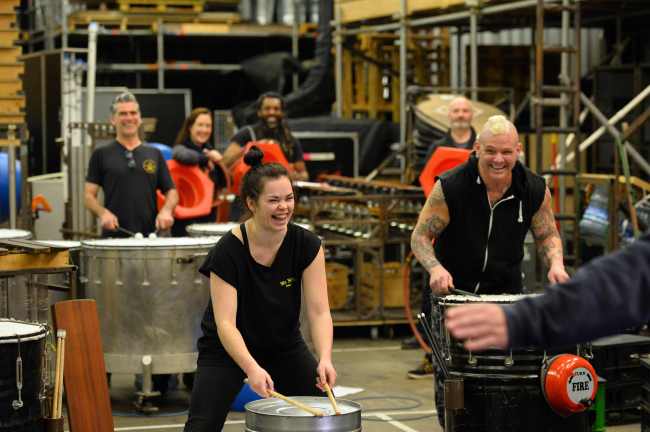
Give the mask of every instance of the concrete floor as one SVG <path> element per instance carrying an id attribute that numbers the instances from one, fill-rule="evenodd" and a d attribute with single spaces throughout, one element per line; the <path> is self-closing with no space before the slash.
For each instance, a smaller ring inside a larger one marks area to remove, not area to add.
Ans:
<path id="1" fill-rule="evenodd" d="M 420 363 L 423 354 L 417 350 L 400 350 L 399 340 L 376 340 L 353 338 L 336 338 L 334 360 L 339 375 L 337 384 L 348 387 L 362 387 L 365 391 L 346 397 L 352 400 L 357 400 L 362 406 L 364 432 L 436 432 L 441 430 L 437 422 L 433 400 L 433 386 L 430 380 L 408 380 L 405 372 Z M 132 408 L 133 376 L 113 376 L 111 394 L 114 416 L 115 431 L 162 431 L 169 432 L 182 431 L 186 416 L 188 396 L 183 388 L 172 392 L 165 403 L 161 405 L 161 411 L 158 415 L 144 416 L 136 414 Z M 228 417 L 224 432 L 240 432 L 244 430 L 244 414 L 233 412 Z M 616 427 L 608 427 L 607 431 L 618 432 L 640 431 L 639 423 Z"/>

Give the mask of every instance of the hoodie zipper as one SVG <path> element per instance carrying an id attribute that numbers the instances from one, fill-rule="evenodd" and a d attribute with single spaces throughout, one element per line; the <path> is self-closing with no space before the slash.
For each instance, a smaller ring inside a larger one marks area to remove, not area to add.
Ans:
<path id="1" fill-rule="evenodd" d="M 488 200 L 488 203 L 490 207 L 490 214 L 488 231 L 487 236 L 483 266 L 481 272 L 482 274 L 485 270 L 487 265 L 488 260 L 489 248 L 489 240 L 493 223 L 493 213 L 495 208 L 500 204 L 515 198 L 515 196 L 511 195 L 496 202 L 493 206 L 489 204 L 489 197 L 486 190 L 486 196 Z M 480 279 L 475 286 L 474 293 L 477 293 L 480 287 Z"/>

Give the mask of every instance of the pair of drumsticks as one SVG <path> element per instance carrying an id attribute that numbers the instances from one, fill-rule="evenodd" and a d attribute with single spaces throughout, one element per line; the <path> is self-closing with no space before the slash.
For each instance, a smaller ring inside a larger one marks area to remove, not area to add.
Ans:
<path id="1" fill-rule="evenodd" d="M 281 394 L 274 391 L 269 391 L 269 394 L 307 412 L 315 416 L 321 417 L 325 415 L 323 411 L 313 408 L 294 399 L 289 398 Z M 342 415 L 339 409 L 331 389 L 327 382 L 323 382 L 322 386 L 325 390 L 336 415 Z"/>
<path id="2" fill-rule="evenodd" d="M 65 354 L 65 346 L 66 330 L 61 330 L 57 330 L 56 362 L 55 371 L 55 378 L 54 387 L 53 404 L 51 418 L 58 419 L 62 417 L 62 407 L 63 385 L 64 360 Z"/>

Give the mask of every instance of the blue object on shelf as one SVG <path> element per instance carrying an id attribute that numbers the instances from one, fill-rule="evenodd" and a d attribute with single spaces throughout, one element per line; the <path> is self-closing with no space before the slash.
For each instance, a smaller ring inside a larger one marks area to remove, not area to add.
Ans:
<path id="1" fill-rule="evenodd" d="M 146 145 L 157 148 L 162 154 L 165 161 L 172 159 L 172 148 L 169 146 L 161 143 L 157 143 L 147 142 Z"/>
<path id="2" fill-rule="evenodd" d="M 236 397 L 231 407 L 232 412 L 233 411 L 241 412 L 245 411 L 245 405 L 249 402 L 261 399 L 261 397 L 250 388 L 249 384 L 245 383 L 242 388 Z"/>
<path id="3" fill-rule="evenodd" d="M 4 152 L 0 152 L 0 222 L 3 222 L 9 218 L 9 173 L 8 154 Z M 21 204 L 21 168 L 20 161 L 16 160 L 16 204 L 17 212 L 20 208 Z"/>

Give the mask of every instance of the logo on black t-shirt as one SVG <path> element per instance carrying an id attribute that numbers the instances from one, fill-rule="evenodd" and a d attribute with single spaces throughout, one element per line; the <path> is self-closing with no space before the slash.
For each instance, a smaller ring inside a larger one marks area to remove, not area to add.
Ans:
<path id="1" fill-rule="evenodd" d="M 146 173 L 150 174 L 154 174 L 156 171 L 156 162 L 150 159 L 146 159 L 143 163 L 143 168 Z"/>
<path id="2" fill-rule="evenodd" d="M 296 280 L 294 277 L 290 277 L 286 279 L 281 281 L 280 284 L 282 287 L 287 288 L 291 288 L 295 282 Z"/>

